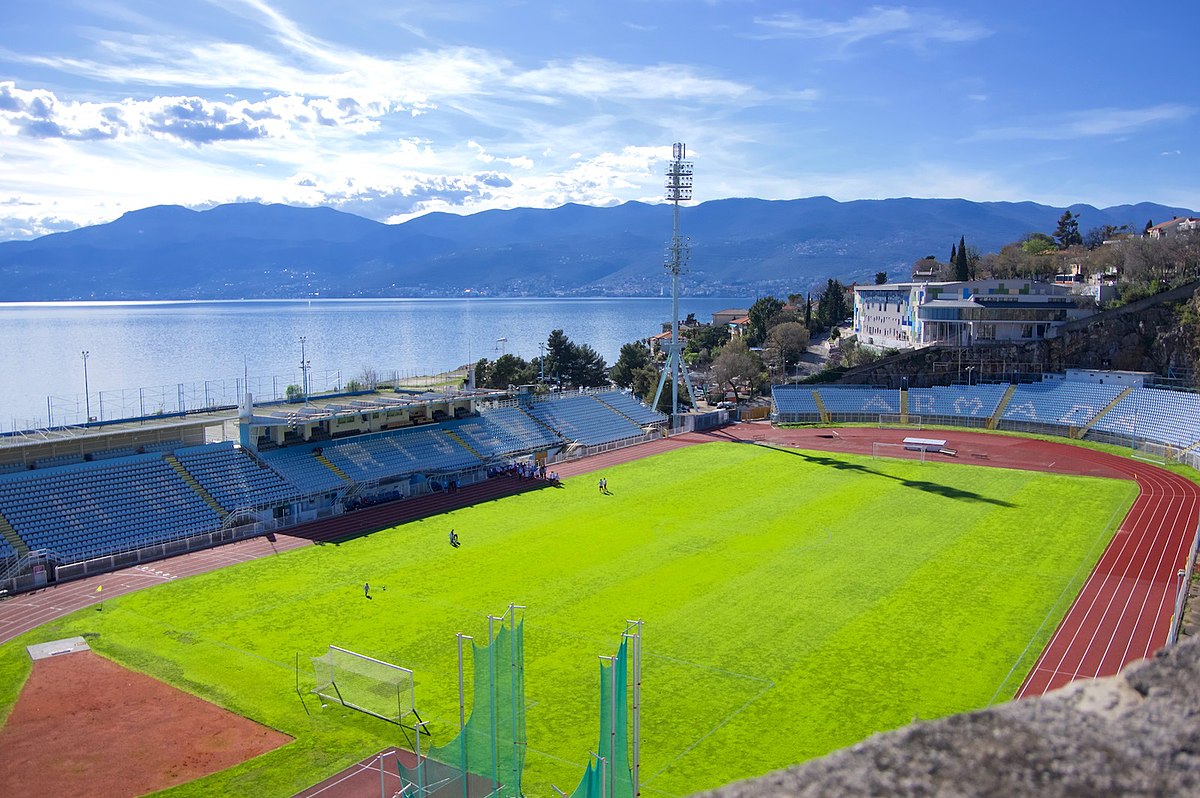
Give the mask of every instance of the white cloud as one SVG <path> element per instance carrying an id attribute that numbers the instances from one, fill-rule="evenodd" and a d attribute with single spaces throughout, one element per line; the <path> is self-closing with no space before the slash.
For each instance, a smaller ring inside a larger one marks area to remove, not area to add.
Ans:
<path id="1" fill-rule="evenodd" d="M 643 67 L 629 67 L 596 58 L 584 58 L 565 63 L 554 63 L 542 68 L 530 70 L 514 75 L 508 82 L 516 88 L 554 95 L 572 95 L 601 99 L 619 98 L 641 100 L 686 99 L 753 101 L 761 99 L 761 94 L 751 86 L 737 82 L 698 75 L 693 68 L 682 65 L 663 64 Z"/>
<path id="2" fill-rule="evenodd" d="M 1196 108 L 1177 104 L 1162 104 L 1154 106 L 1134 109 L 1104 108 L 1057 114 L 1048 114 L 1018 125 L 995 127 L 979 130 L 967 140 L 1068 140 L 1099 136 L 1122 136 L 1153 125 L 1187 119 L 1195 114 Z"/>
<path id="3" fill-rule="evenodd" d="M 973 41 L 989 36 L 991 31 L 976 22 L 956 20 L 943 13 L 914 11 L 904 7 L 889 7 L 875 6 L 863 13 L 842 21 L 827 20 L 790 13 L 783 13 L 755 18 L 754 22 L 759 28 L 758 38 L 791 38 L 811 40 L 827 40 L 844 49 L 863 41 L 880 38 L 914 47 L 924 47 L 928 42 L 957 43 Z"/>

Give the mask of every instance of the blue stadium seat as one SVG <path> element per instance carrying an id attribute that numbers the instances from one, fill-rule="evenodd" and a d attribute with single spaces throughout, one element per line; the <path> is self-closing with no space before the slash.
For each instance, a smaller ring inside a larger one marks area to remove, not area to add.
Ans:
<path id="1" fill-rule="evenodd" d="M 596 445 L 639 436 L 643 434 L 641 427 L 611 407 L 588 394 L 570 394 L 535 402 L 527 408 L 530 415 L 557 432 L 565 438 L 586 445 Z"/>
<path id="2" fill-rule="evenodd" d="M 1060 380 L 1017 386 L 1002 414 L 999 426 L 1004 429 L 1026 423 L 1068 427 L 1081 427 L 1086 425 L 1124 390 L 1124 386 L 1104 385 L 1094 383 Z"/>
<path id="3" fill-rule="evenodd" d="M 929 388 L 914 388 L 909 390 L 908 414 L 912 415 L 986 419 L 993 415 L 1009 386 L 987 384 L 971 386 L 954 385 L 950 386 L 937 386 Z"/>
<path id="4" fill-rule="evenodd" d="M 1200 441 L 1200 395 L 1163 389 L 1145 388 L 1135 388 L 1092 426 L 1093 430 L 1120 436 L 1129 436 L 1187 449 Z"/>

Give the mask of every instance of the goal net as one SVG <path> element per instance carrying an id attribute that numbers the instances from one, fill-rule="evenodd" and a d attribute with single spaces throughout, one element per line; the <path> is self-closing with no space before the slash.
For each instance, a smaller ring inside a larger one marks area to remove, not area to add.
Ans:
<path id="1" fill-rule="evenodd" d="M 334 702 L 400 725 L 407 715 L 415 713 L 414 679 L 412 670 L 335 646 L 330 645 L 327 654 L 312 659 L 316 684 L 312 691 L 326 701 Z"/>
<path id="2" fill-rule="evenodd" d="M 923 449 L 911 449 L 902 444 L 876 442 L 872 442 L 872 458 L 894 458 L 915 459 L 922 463 L 926 462 L 926 451 Z"/>
<path id="3" fill-rule="evenodd" d="M 890 428 L 897 427 L 919 429 L 923 428 L 921 416 L 912 414 L 903 415 L 895 414 L 880 414 L 878 424 L 879 428 Z"/>

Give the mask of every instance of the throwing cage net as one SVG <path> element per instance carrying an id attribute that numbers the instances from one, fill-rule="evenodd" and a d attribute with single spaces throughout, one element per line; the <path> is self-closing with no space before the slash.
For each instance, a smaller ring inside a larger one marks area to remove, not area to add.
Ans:
<path id="1" fill-rule="evenodd" d="M 525 727 L 523 621 L 517 622 L 514 617 L 518 606 L 511 605 L 502 617 L 489 616 L 489 645 L 479 646 L 472 639 L 473 681 L 473 698 L 469 717 L 464 720 L 465 706 L 460 711 L 460 734 L 445 745 L 434 747 L 421 756 L 419 751 L 417 766 L 410 768 L 398 763 L 399 774 L 405 785 L 404 796 L 410 798 L 521 798 L 521 780 L 526 742 Z M 462 640 L 471 638 L 459 635 L 460 703 L 464 694 Z M 497 620 L 500 624 L 498 633 L 493 631 Z"/>
<path id="2" fill-rule="evenodd" d="M 634 798 L 638 792 L 640 733 L 640 669 L 641 621 L 631 622 L 614 657 L 603 657 L 600 669 L 600 728 L 597 748 L 591 754 L 588 766 L 579 784 L 569 798 Z M 629 691 L 631 652 L 632 656 L 633 712 L 632 767 L 630 758 Z"/>

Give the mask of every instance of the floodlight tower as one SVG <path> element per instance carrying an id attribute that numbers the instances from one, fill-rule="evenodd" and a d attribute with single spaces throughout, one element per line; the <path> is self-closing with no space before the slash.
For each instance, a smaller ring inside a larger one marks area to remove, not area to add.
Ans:
<path id="1" fill-rule="evenodd" d="M 666 169 L 666 198 L 673 203 L 673 234 L 665 267 L 672 275 L 672 299 L 671 340 L 666 346 L 668 355 L 654 399 L 653 408 L 657 407 L 666 380 L 670 377 L 672 390 L 672 426 L 678 411 L 678 385 L 682 378 L 693 406 L 697 406 L 695 394 L 682 359 L 683 344 L 678 331 L 680 276 L 686 269 L 690 254 L 689 241 L 680 235 L 679 202 L 692 199 L 693 164 L 686 160 L 686 144 L 676 142 L 673 146 L 673 156 Z"/>

